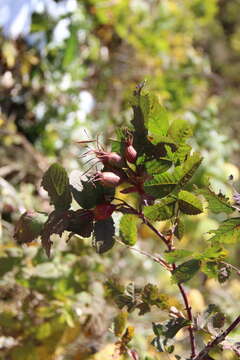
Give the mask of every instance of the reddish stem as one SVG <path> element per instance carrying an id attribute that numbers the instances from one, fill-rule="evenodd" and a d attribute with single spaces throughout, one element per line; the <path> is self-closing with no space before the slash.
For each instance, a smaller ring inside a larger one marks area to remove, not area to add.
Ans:
<path id="1" fill-rule="evenodd" d="M 188 327 L 189 336 L 190 340 L 191 352 L 191 359 L 193 359 L 196 355 L 196 349 L 194 332 L 192 323 L 193 321 L 192 311 L 190 306 L 186 292 L 182 284 L 180 283 L 178 283 L 178 287 L 180 291 L 185 305 L 185 309 L 187 312 L 188 318 L 191 323 Z M 173 270 L 177 269 L 176 268 L 176 266 L 174 263 L 173 265 Z"/>
<path id="2" fill-rule="evenodd" d="M 227 335 L 235 328 L 240 324 L 240 316 L 238 316 L 230 325 L 225 331 L 216 337 L 215 338 L 214 340 L 210 341 L 200 353 L 195 357 L 194 356 L 194 360 L 203 360 L 207 355 L 212 348 L 217 345 L 224 341 Z"/>

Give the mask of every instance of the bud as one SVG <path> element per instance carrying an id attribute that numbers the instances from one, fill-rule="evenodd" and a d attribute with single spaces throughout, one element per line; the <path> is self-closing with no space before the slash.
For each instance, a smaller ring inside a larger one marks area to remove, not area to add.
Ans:
<path id="1" fill-rule="evenodd" d="M 116 207 L 117 206 L 109 203 L 103 203 L 105 204 L 101 204 L 97 205 L 93 211 L 95 220 L 104 220 L 110 217 L 114 211 Z"/>
<path id="2" fill-rule="evenodd" d="M 110 187 L 114 187 L 118 186 L 121 182 L 122 181 L 121 177 L 116 174 L 112 172 L 97 172 L 93 179 L 95 181 L 99 181 L 103 186 Z"/>
<path id="3" fill-rule="evenodd" d="M 131 163 L 135 163 L 137 157 L 137 153 L 133 146 L 132 145 L 128 145 L 125 150 L 125 157 L 127 161 Z"/>
<path id="4" fill-rule="evenodd" d="M 28 211 L 23 214 L 22 215 L 18 221 L 15 227 L 14 235 L 14 239 L 20 244 L 29 243 L 35 240 L 39 235 L 40 237 L 45 221 L 46 223 L 47 217 L 48 216 L 32 211 Z"/>

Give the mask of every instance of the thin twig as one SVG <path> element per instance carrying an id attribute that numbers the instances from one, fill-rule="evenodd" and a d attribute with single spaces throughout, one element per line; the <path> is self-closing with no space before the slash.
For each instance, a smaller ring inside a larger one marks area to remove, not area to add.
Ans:
<path id="1" fill-rule="evenodd" d="M 182 284 L 179 283 L 178 286 L 184 301 L 186 311 L 187 311 L 188 318 L 191 323 L 188 327 L 189 336 L 190 340 L 191 350 L 191 356 L 192 360 L 195 356 L 196 354 L 196 349 L 194 332 L 192 323 L 193 321 L 192 311 L 188 301 L 188 298 L 184 288 Z"/>
<path id="2" fill-rule="evenodd" d="M 169 248 L 167 249 L 171 251 L 171 245 L 167 238 L 150 223 L 142 214 L 139 214 L 140 216 L 143 220 L 146 225 L 165 243 L 165 245 Z"/>
<path id="3" fill-rule="evenodd" d="M 215 339 L 209 342 L 205 347 L 198 355 L 193 358 L 193 360 L 203 360 L 207 355 L 212 348 L 217 345 L 224 341 L 227 335 L 235 328 L 240 324 L 240 314 L 231 324 L 227 329 L 216 337 L 215 338 Z"/>
<path id="4" fill-rule="evenodd" d="M 196 352 L 196 348 L 194 332 L 192 323 L 193 321 L 192 310 L 189 304 L 188 298 L 185 290 L 182 284 L 178 282 L 178 287 L 182 296 L 187 314 L 189 322 L 190 320 L 190 324 L 188 327 L 189 336 L 191 349 L 191 359 L 195 358 Z M 148 221 L 147 225 L 164 241 L 167 246 L 169 251 L 171 252 L 175 250 L 172 239 L 171 237 L 170 241 L 161 233 L 151 224 Z M 175 263 L 172 266 L 174 271 L 177 268 Z M 173 236 L 173 230 L 172 232 L 172 238 Z"/>
<path id="5" fill-rule="evenodd" d="M 169 271 L 173 270 L 172 269 L 170 265 L 162 258 L 160 257 L 154 256 L 146 252 L 135 247 L 130 246 L 125 244 L 119 240 L 117 238 L 116 240 L 117 242 L 122 245 L 126 247 L 131 250 L 136 252 L 147 257 L 163 266 L 163 267 Z"/>

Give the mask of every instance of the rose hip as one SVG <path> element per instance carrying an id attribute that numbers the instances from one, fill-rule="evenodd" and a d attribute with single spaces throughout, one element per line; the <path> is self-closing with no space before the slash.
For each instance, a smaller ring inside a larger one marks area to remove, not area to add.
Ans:
<path id="1" fill-rule="evenodd" d="M 132 145 L 128 145 L 125 150 L 125 157 L 127 161 L 131 163 L 135 163 L 137 157 L 137 153 L 133 146 Z"/>
<path id="2" fill-rule="evenodd" d="M 121 177 L 116 174 L 112 172 L 100 172 L 98 171 L 95 175 L 93 179 L 93 181 L 99 181 L 103 186 L 110 187 L 114 187 L 118 186 L 121 182 L 122 181 Z"/>
<path id="3" fill-rule="evenodd" d="M 97 150 L 93 152 L 95 153 L 97 158 L 105 165 L 115 166 L 116 167 L 121 167 L 125 164 L 123 164 L 123 160 L 121 156 L 115 152 L 112 152 L 98 151 Z"/>

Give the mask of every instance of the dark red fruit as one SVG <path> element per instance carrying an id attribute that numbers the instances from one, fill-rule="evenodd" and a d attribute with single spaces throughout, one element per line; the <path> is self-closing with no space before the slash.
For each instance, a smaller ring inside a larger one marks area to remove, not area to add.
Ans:
<path id="1" fill-rule="evenodd" d="M 101 204 L 97 205 L 93 211 L 94 216 L 95 220 L 104 220 L 110 217 L 114 211 L 116 207 L 115 205 L 107 203 L 103 203 L 105 204 Z"/>

